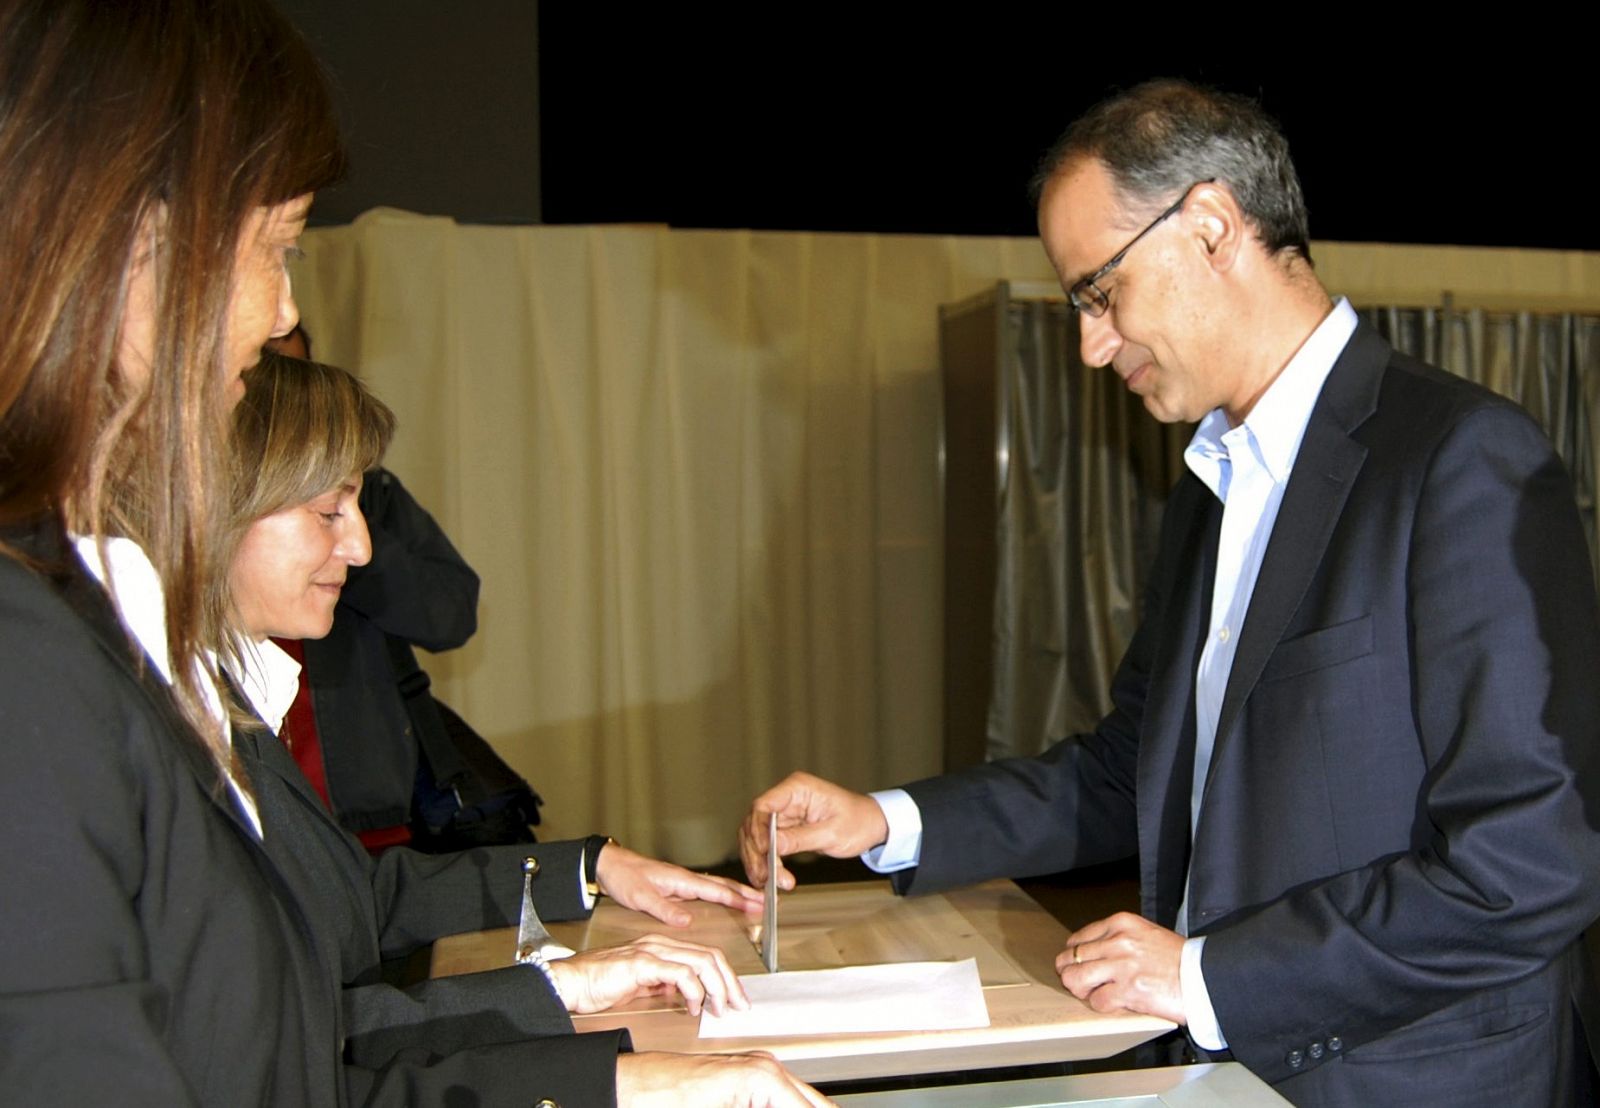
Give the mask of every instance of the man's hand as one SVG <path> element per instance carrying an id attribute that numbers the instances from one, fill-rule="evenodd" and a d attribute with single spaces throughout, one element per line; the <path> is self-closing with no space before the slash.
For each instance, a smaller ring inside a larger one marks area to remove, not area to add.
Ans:
<path id="1" fill-rule="evenodd" d="M 1067 990 L 1100 1013 L 1120 1009 L 1157 1016 L 1181 1024 L 1185 1024 L 1180 983 L 1180 966 L 1183 937 L 1126 911 L 1087 925 L 1069 936 L 1066 949 L 1056 959 L 1055 966 Z"/>
<path id="2" fill-rule="evenodd" d="M 567 1011 L 576 1014 L 600 1012 L 637 997 L 676 991 L 684 997 L 690 1015 L 699 1015 L 703 1007 L 720 1016 L 729 1007 L 747 1009 L 750 1001 L 722 951 L 658 935 L 647 935 L 624 945 L 588 951 L 548 963 L 550 978 Z"/>
<path id="3" fill-rule="evenodd" d="M 621 1054 L 617 1061 L 616 1081 L 618 1108 L 671 1108 L 689 1103 L 700 1108 L 827 1108 L 835 1103 L 788 1073 L 772 1056 L 765 1053 L 684 1055 L 660 1053 Z"/>
<path id="4" fill-rule="evenodd" d="M 796 772 L 754 799 L 751 812 L 740 828 L 740 850 L 746 873 L 753 884 L 764 885 L 767 874 L 768 826 L 770 813 L 777 813 L 779 856 L 812 850 L 838 859 L 858 855 L 885 841 L 889 832 L 883 812 L 875 800 L 804 772 Z M 782 889 L 793 889 L 796 882 L 791 872 L 780 865 L 777 882 Z"/>
<path id="5" fill-rule="evenodd" d="M 625 907 L 646 913 L 669 926 L 684 927 L 691 923 L 694 916 L 678 902 L 700 900 L 720 904 L 754 914 L 761 913 L 763 906 L 763 894 L 754 889 L 725 878 L 695 873 L 678 866 L 645 856 L 614 843 L 607 843 L 597 857 L 595 879 L 601 891 Z"/>

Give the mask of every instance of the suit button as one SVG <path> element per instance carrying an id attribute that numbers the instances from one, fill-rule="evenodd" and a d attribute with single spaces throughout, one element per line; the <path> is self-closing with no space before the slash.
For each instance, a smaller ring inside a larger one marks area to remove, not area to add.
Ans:
<path id="1" fill-rule="evenodd" d="M 1337 1036 L 1332 1036 L 1327 1041 L 1327 1048 L 1330 1052 L 1337 1053 L 1341 1051 L 1344 1045 L 1341 1038 Z"/>
<path id="2" fill-rule="evenodd" d="M 1319 1041 L 1310 1044 L 1308 1048 L 1307 1053 L 1312 1060 L 1320 1060 L 1324 1055 L 1325 1048 L 1323 1043 Z"/>
<path id="3" fill-rule="evenodd" d="M 547 1098 L 543 1098 L 537 1102 L 534 1108 L 560 1108 L 560 1105 L 554 1100 Z"/>
<path id="4" fill-rule="evenodd" d="M 1301 1068 L 1304 1063 L 1304 1056 L 1301 1050 L 1293 1049 L 1286 1054 L 1285 1063 L 1292 1069 L 1296 1069 Z"/>

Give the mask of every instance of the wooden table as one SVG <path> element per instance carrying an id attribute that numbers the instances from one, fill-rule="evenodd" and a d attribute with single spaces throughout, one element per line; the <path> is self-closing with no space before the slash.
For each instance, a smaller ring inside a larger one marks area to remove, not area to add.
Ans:
<path id="1" fill-rule="evenodd" d="M 790 971 L 858 964 L 976 958 L 991 1019 L 989 1028 L 951 1031 L 729 1039 L 699 1039 L 698 1024 L 674 998 L 652 997 L 600 1014 L 574 1017 L 578 1032 L 627 1026 L 637 1049 L 699 1053 L 767 1050 L 807 1082 L 822 1082 L 1107 1057 L 1168 1031 L 1173 1024 L 1150 1016 L 1095 1013 L 1064 990 L 1053 970 L 1053 958 L 1064 947 L 1067 930 L 1010 881 L 996 881 L 939 895 L 896 898 L 886 880 L 807 886 L 783 895 L 780 905 L 780 968 Z M 613 945 L 653 931 L 671 933 L 723 949 L 738 974 L 764 973 L 743 914 L 715 905 L 691 903 L 695 923 L 679 932 L 604 899 L 589 922 L 550 925 L 555 938 L 576 949 Z M 432 976 L 479 971 L 512 963 L 515 928 L 448 937 L 434 944 Z"/>

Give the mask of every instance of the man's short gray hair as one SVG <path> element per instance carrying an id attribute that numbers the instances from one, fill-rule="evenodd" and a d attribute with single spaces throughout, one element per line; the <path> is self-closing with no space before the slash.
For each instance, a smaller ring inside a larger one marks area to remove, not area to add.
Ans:
<path id="1" fill-rule="evenodd" d="M 1171 79 L 1147 82 L 1105 100 L 1077 119 L 1046 153 L 1031 184 L 1036 203 L 1049 181 L 1069 163 L 1088 156 L 1104 164 L 1123 200 L 1131 206 L 1155 208 L 1167 204 L 1196 182 L 1214 179 L 1227 185 L 1269 252 L 1293 251 L 1310 260 L 1308 222 L 1301 186 L 1289 154 L 1287 142 L 1275 121 L 1252 99 Z"/>

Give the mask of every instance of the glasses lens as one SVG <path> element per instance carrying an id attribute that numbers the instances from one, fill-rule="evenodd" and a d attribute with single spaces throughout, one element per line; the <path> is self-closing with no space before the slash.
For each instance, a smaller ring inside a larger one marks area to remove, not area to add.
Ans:
<path id="1" fill-rule="evenodd" d="M 1085 281 L 1074 286 L 1069 292 L 1069 299 L 1073 307 L 1080 313 L 1094 317 L 1100 317 L 1108 307 L 1108 299 L 1102 291 L 1092 283 Z"/>

